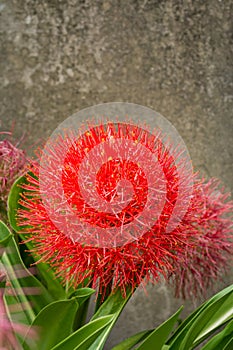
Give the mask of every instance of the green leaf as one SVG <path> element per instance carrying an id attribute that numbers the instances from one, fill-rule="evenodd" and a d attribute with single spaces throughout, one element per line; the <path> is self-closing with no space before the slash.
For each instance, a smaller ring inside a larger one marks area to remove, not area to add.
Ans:
<path id="1" fill-rule="evenodd" d="M 183 308 L 183 305 L 179 310 L 161 325 L 152 332 L 143 342 L 138 348 L 138 350 L 148 350 L 155 349 L 155 345 L 156 346 L 156 350 L 161 350 L 163 346 L 164 346 L 169 335 L 173 329 L 175 324 L 176 323 L 181 312 Z"/>
<path id="2" fill-rule="evenodd" d="M 23 175 L 16 180 L 11 188 L 8 198 L 8 217 L 10 224 L 14 231 L 18 232 L 22 229 L 21 227 L 17 225 L 16 214 L 18 209 L 23 207 L 17 202 L 21 199 L 21 194 L 24 190 L 20 186 L 26 183 L 27 183 L 26 176 L 27 175 Z"/>
<path id="3" fill-rule="evenodd" d="M 231 339 L 232 341 L 233 335 L 233 321 L 232 319 L 223 330 L 213 337 L 203 346 L 202 350 L 215 350 L 224 349 L 224 348 Z"/>
<path id="4" fill-rule="evenodd" d="M 15 232 L 17 232 L 21 239 L 24 240 L 25 238 L 24 234 L 19 234 L 23 227 L 18 226 L 16 218 L 17 210 L 23 207 L 18 203 L 21 198 L 21 194 L 26 191 L 22 187 L 23 184 L 27 184 L 28 182 L 25 174 L 16 180 L 11 188 L 8 198 L 8 218 L 11 226 Z M 49 265 L 45 263 L 38 263 L 37 268 L 41 279 L 44 284 L 52 296 L 53 296 L 54 300 L 59 299 L 65 299 L 66 293 L 58 278 L 55 275 L 53 271 Z M 29 251 L 34 247 L 31 241 L 25 243 Z"/>
<path id="5" fill-rule="evenodd" d="M 117 345 L 113 348 L 111 349 L 114 350 L 130 350 L 131 348 L 139 343 L 145 339 L 152 331 L 142 331 L 126 339 Z"/>
<path id="6" fill-rule="evenodd" d="M 6 247 L 9 241 L 13 235 L 8 228 L 5 223 L 0 220 L 0 247 Z"/>
<path id="7" fill-rule="evenodd" d="M 91 345 L 108 325 L 112 320 L 113 315 L 109 315 L 107 316 L 101 317 L 95 320 L 90 322 L 78 330 L 61 342 L 51 349 L 52 350 L 89 350 Z"/>
<path id="8" fill-rule="evenodd" d="M 73 324 L 79 305 L 76 298 L 65 300 L 61 300 L 51 303 L 41 310 L 33 322 L 31 327 L 38 327 L 39 332 L 39 336 L 36 344 L 36 348 L 42 350 L 48 350 L 66 338 L 72 333 L 73 329 Z M 25 350 L 30 350 L 25 343 L 23 345 Z"/>
<path id="9" fill-rule="evenodd" d="M 195 340 L 195 343 L 199 343 L 204 339 L 211 333 L 222 325 L 229 320 L 233 318 L 233 291 L 229 296 L 224 299 L 226 300 L 219 300 L 219 302 L 216 302 L 215 308 L 214 305 L 210 308 L 210 306 L 206 311 L 206 317 L 204 321 L 204 315 L 202 318 L 202 323 L 206 322 L 208 316 L 207 315 L 212 314 L 211 318 L 201 330 Z"/>
<path id="10" fill-rule="evenodd" d="M 84 325 L 85 324 L 87 315 L 90 298 L 93 293 L 95 293 L 95 290 L 91 288 L 83 287 L 85 288 L 79 288 L 74 292 L 70 295 L 72 296 L 76 296 L 80 306 L 77 313 L 76 314 L 74 325 L 74 330 L 78 329 Z"/>
<path id="11" fill-rule="evenodd" d="M 226 288 L 215 295 L 203 304 L 188 317 L 180 326 L 169 340 L 167 344 L 169 344 L 172 350 L 186 350 L 193 347 L 197 345 L 213 333 L 212 332 L 218 328 L 231 318 L 232 311 L 232 301 L 233 285 Z"/>
<path id="12" fill-rule="evenodd" d="M 188 328 L 193 321 L 204 307 L 203 304 L 196 309 L 182 322 L 174 333 L 169 339 L 167 343 L 174 346 L 173 347 L 173 348 L 178 350 L 180 348 L 176 347 L 178 348 L 174 347 L 178 344 L 179 345 L 182 340 L 188 329 Z"/>
<path id="13" fill-rule="evenodd" d="M 91 288 L 86 287 L 82 288 L 78 288 L 73 292 L 71 294 L 68 298 L 76 296 L 80 306 L 76 315 L 74 323 L 74 330 L 76 330 L 83 326 L 86 322 L 86 320 L 88 309 L 90 298 L 95 292 L 95 290 Z"/>
<path id="14" fill-rule="evenodd" d="M 109 323 L 109 324 L 103 331 L 92 345 L 89 350 L 102 350 L 110 332 L 127 302 L 132 294 L 132 292 L 129 288 L 126 292 L 126 294 L 125 299 L 122 295 L 122 293 L 120 289 L 118 289 L 115 293 L 109 296 L 106 300 L 99 308 L 92 318 L 92 320 L 95 320 L 101 317 L 111 314 L 113 315 L 112 322 Z"/>
<path id="15" fill-rule="evenodd" d="M 224 350 L 232 350 L 233 346 L 233 336 L 232 334 L 231 338 L 223 349 Z"/>
<path id="16" fill-rule="evenodd" d="M 197 345 L 209 336 L 212 332 L 218 328 L 228 320 L 233 317 L 233 305 L 232 301 L 233 295 L 233 290 L 231 292 L 225 295 L 220 299 L 215 301 L 206 307 L 198 316 L 191 326 L 182 342 L 180 346 L 180 350 L 184 350 L 188 349 L 194 345 Z"/>
<path id="17" fill-rule="evenodd" d="M 90 296 L 94 294 L 95 292 L 95 290 L 91 288 L 86 287 L 84 288 L 80 288 L 74 291 L 76 292 L 72 293 L 71 297 L 76 297 L 79 303 L 79 305 L 83 304 L 86 300 L 90 298 Z"/>
<path id="18" fill-rule="evenodd" d="M 52 296 L 54 300 L 61 299 L 61 300 L 65 298 L 66 296 L 66 292 L 61 283 L 60 282 L 59 278 L 57 278 L 54 272 L 50 266 L 48 264 L 44 263 L 37 263 L 36 265 L 39 275 L 40 278 L 42 282 L 48 291 Z M 30 241 L 27 244 L 28 249 L 31 249 L 33 246 Z"/>
<path id="19" fill-rule="evenodd" d="M 102 304 L 94 315 L 93 314 L 92 320 L 94 320 L 100 317 L 105 316 L 111 314 L 118 314 L 118 316 L 129 299 L 132 294 L 131 290 L 129 288 L 126 292 L 125 298 L 122 294 L 121 290 L 119 289 L 118 289 L 106 299 L 106 301 Z"/>
<path id="20" fill-rule="evenodd" d="M 26 268 L 21 259 L 18 248 L 13 235 L 4 223 L 0 221 L 0 241 L 5 242 L 7 241 L 7 245 L 4 247 L 4 251 L 1 257 L 1 261 L 4 266 L 7 275 L 14 293 L 14 296 L 9 295 L 5 294 L 6 302 L 11 304 L 15 301 L 20 304 L 24 305 L 25 323 L 31 323 L 34 319 L 36 314 L 45 306 L 52 301 L 52 297 L 44 287 Z"/>

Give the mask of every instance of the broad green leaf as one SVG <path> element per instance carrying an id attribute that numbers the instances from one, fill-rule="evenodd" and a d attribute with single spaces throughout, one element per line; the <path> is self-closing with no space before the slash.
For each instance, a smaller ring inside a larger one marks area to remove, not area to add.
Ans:
<path id="1" fill-rule="evenodd" d="M 132 294 L 132 290 L 127 290 L 126 292 L 126 296 L 124 297 L 120 289 L 118 289 L 106 299 L 106 300 L 100 307 L 94 315 L 93 314 L 92 320 L 94 320 L 100 317 L 105 316 L 111 314 L 118 314 L 118 316 L 129 299 Z"/>
<path id="2" fill-rule="evenodd" d="M 228 320 L 233 317 L 233 290 L 219 299 L 210 304 L 205 308 L 202 311 L 191 325 L 183 340 L 180 345 L 180 350 L 185 350 L 190 348 L 194 345 L 198 345 L 202 341 L 208 337 L 211 333 L 223 324 Z"/>
<path id="3" fill-rule="evenodd" d="M 222 302 L 216 303 L 216 306 L 214 314 L 209 320 L 206 324 L 201 330 L 201 331 L 195 341 L 196 342 L 198 343 L 216 329 L 220 327 L 222 325 L 229 320 L 233 318 L 233 291 L 226 299 L 226 300 Z"/>
<path id="4" fill-rule="evenodd" d="M 224 348 L 227 344 L 233 337 L 233 320 L 231 321 L 230 321 L 224 329 L 213 337 L 203 346 L 202 350 L 215 350 L 224 349 Z"/>
<path id="5" fill-rule="evenodd" d="M 74 292 L 72 293 L 70 297 L 72 297 L 76 296 L 79 303 L 80 306 L 76 314 L 75 320 L 74 323 L 74 330 L 78 329 L 84 325 L 86 321 L 87 314 L 90 298 L 93 293 L 95 293 L 95 290 L 91 288 L 83 287 L 85 288 L 79 288 Z"/>
<path id="6" fill-rule="evenodd" d="M 149 334 L 153 331 L 142 331 L 126 339 L 111 349 L 114 350 L 130 350 L 131 348 L 139 343 L 149 336 Z"/>
<path id="7" fill-rule="evenodd" d="M 5 269 L 15 296 L 8 296 L 6 293 L 5 297 L 7 302 L 12 303 L 13 298 L 17 300 L 17 302 L 25 306 L 24 309 L 27 321 L 26 323 L 31 323 L 34 319 L 35 315 L 45 306 L 52 301 L 52 297 L 44 287 L 29 271 L 24 265 L 19 254 L 19 251 L 13 235 L 4 223 L 0 221 L 0 240 L 6 242 L 3 238 L 7 238 L 7 244 L 4 248 L 4 251 L 1 257 L 1 261 Z"/>
<path id="8" fill-rule="evenodd" d="M 193 327 L 195 333 L 195 327 L 192 325 L 196 324 L 197 326 L 196 330 L 198 330 L 191 343 L 195 341 L 210 319 L 211 315 L 213 316 L 213 312 L 214 308 L 217 313 L 217 309 L 214 307 L 217 305 L 220 307 L 217 303 L 224 303 L 225 299 L 233 292 L 233 284 L 218 293 L 204 303 L 198 308 L 185 320 L 181 324 L 166 344 L 170 345 L 171 350 L 180 350 L 184 348 L 180 346 L 182 342 L 184 347 L 184 340 L 189 332 L 190 336 L 191 335 L 190 331 Z M 210 334 L 209 333 L 205 335 L 206 339 Z M 198 323 L 203 321 L 205 320 L 206 322 L 200 324 Z M 185 350 L 189 348 L 187 347 L 183 349 Z M 207 308 L 209 310 L 206 312 Z M 185 346 L 189 346 L 187 344 Z"/>
<path id="9" fill-rule="evenodd" d="M 223 349 L 224 350 L 232 350 L 233 346 L 233 335 L 232 335 L 230 340 L 228 342 Z"/>
<path id="10" fill-rule="evenodd" d="M 72 333 L 73 329 L 73 324 L 79 305 L 76 298 L 65 300 L 61 300 L 51 303 L 41 310 L 39 314 L 36 317 L 32 324 L 32 328 L 37 327 L 39 334 L 38 339 L 36 343 L 36 349 L 44 350 L 48 350 L 66 338 Z M 23 345 L 25 350 L 32 350 L 24 343 Z"/>
<path id="11" fill-rule="evenodd" d="M 52 350 L 89 350 L 91 345 L 108 325 L 112 320 L 113 315 L 109 315 L 107 316 L 101 317 L 95 320 L 91 321 L 68 337 L 51 349 Z"/>
<path id="12" fill-rule="evenodd" d="M 12 228 L 16 233 L 17 231 L 23 241 L 26 237 L 22 234 L 19 233 L 23 228 L 17 225 L 16 214 L 18 209 L 23 207 L 18 203 L 21 198 L 21 193 L 25 191 L 21 186 L 27 182 L 26 175 L 24 175 L 16 180 L 11 188 L 8 198 L 8 218 Z M 55 275 L 53 271 L 49 265 L 45 263 L 38 263 L 37 268 L 39 272 L 40 277 L 42 281 L 52 296 L 53 296 L 54 300 L 59 299 L 63 299 L 66 297 L 66 293 L 58 278 Z M 33 248 L 32 242 L 28 241 L 30 242 L 25 243 L 29 251 Z"/>
<path id="13" fill-rule="evenodd" d="M 1 248 L 6 247 L 9 241 L 13 235 L 8 228 L 4 222 L 0 221 L 0 246 Z M 1 254 L 1 250 L 0 252 Z"/>
<path id="14" fill-rule="evenodd" d="M 122 293 L 120 289 L 118 289 L 114 294 L 110 295 L 97 311 L 92 318 L 92 320 L 96 320 L 100 317 L 105 316 L 111 314 L 113 315 L 112 322 L 109 323 L 109 324 L 103 331 L 92 345 L 89 350 L 102 350 L 110 332 L 117 320 L 124 307 L 132 294 L 132 290 L 128 290 L 127 289 L 125 299 L 122 295 Z"/>
<path id="15" fill-rule="evenodd" d="M 138 350 L 150 350 L 152 349 L 161 350 L 162 348 L 165 344 L 167 339 L 168 339 L 169 335 L 173 329 L 175 324 L 176 323 L 181 312 L 183 308 L 183 305 L 178 311 L 162 324 L 151 333 L 143 342 L 138 348 Z"/>
<path id="16" fill-rule="evenodd" d="M 86 300 L 90 298 L 91 295 L 95 293 L 95 290 L 91 288 L 86 287 L 84 288 L 80 288 L 74 291 L 76 292 L 72 293 L 71 297 L 76 297 L 79 303 L 79 305 L 80 305 L 86 301 Z"/>
<path id="17" fill-rule="evenodd" d="M 22 229 L 21 227 L 17 225 L 16 215 L 18 208 L 22 208 L 21 207 L 18 202 L 21 197 L 20 193 L 21 194 L 24 190 L 20 186 L 26 183 L 27 183 L 26 177 L 27 176 L 23 175 L 16 180 L 11 188 L 8 198 L 8 217 L 10 224 L 14 231 L 18 232 Z"/>
<path id="18" fill-rule="evenodd" d="M 182 340 L 188 329 L 188 328 L 190 325 L 200 312 L 200 310 L 204 308 L 203 304 L 196 309 L 182 322 L 174 333 L 169 339 L 167 343 L 174 346 L 177 344 L 179 344 Z M 176 349 L 178 350 L 179 348 L 174 347 L 174 349 Z"/>
<path id="19" fill-rule="evenodd" d="M 62 285 L 60 281 L 56 276 L 51 267 L 46 263 L 37 263 L 36 265 L 39 275 L 40 278 L 42 282 L 46 288 L 53 297 L 54 300 L 61 299 L 61 300 L 65 298 L 66 296 L 66 292 Z M 33 248 L 32 247 L 31 241 L 27 243 L 28 249 L 29 249 Z"/>

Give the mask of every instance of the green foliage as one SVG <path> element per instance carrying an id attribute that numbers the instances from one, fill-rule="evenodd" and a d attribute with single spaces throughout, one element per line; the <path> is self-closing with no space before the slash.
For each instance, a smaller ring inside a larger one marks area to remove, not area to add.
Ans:
<path id="1" fill-rule="evenodd" d="M 134 346 L 138 344 L 148 337 L 151 333 L 151 331 L 142 331 L 126 339 L 122 342 L 114 347 L 112 350 L 126 350 L 130 349 Z"/>
<path id="2" fill-rule="evenodd" d="M 11 226 L 14 231 L 19 232 L 23 229 L 19 226 L 17 224 L 16 216 L 18 208 L 22 208 L 18 202 L 21 197 L 22 192 L 24 191 L 21 186 L 27 183 L 26 177 L 25 175 L 20 177 L 14 182 L 14 183 L 10 191 L 8 198 L 8 204 L 7 202 L 8 210 L 8 218 Z"/>
<path id="3" fill-rule="evenodd" d="M 168 343 L 171 350 L 183 350 L 192 349 L 206 339 L 215 331 L 227 322 L 233 318 L 233 285 L 218 293 L 200 307 L 186 320 L 182 323 L 171 339 Z"/>
<path id="4" fill-rule="evenodd" d="M 45 306 L 53 300 L 52 297 L 46 289 L 36 277 L 32 275 L 29 271 L 25 266 L 20 256 L 18 248 L 15 240 L 13 235 L 4 223 L 0 221 L 0 241 L 3 252 L 1 256 L 1 261 L 4 267 L 10 286 L 9 288 L 13 289 L 15 293 L 12 295 L 5 294 L 5 298 L 8 304 L 19 304 L 24 305 L 23 315 L 24 323 L 29 324 L 33 321 L 37 313 Z M 28 288 L 27 296 L 25 296 L 24 289 Z"/>
<path id="5" fill-rule="evenodd" d="M 180 314 L 183 308 L 182 306 L 179 310 L 166 321 L 152 332 L 142 343 L 138 348 L 138 350 L 148 350 L 152 349 L 155 345 L 156 343 L 156 348 L 157 350 L 161 350 L 164 345 L 165 345 L 168 338 L 170 334 L 173 329 L 175 324 L 178 320 Z"/>
<path id="6" fill-rule="evenodd" d="M 94 289 L 85 287 L 86 288 L 81 288 L 76 290 L 71 296 L 72 297 L 78 298 L 77 299 L 79 303 L 79 305 L 81 305 L 89 299 L 91 295 L 95 293 L 95 291 Z"/>
<path id="7" fill-rule="evenodd" d="M 25 184 L 27 184 L 27 180 L 25 175 L 17 179 L 14 183 L 10 191 L 8 199 L 8 218 L 11 226 L 14 231 L 17 232 L 18 236 L 24 241 L 25 237 L 21 232 L 23 227 L 18 226 L 16 218 L 17 210 L 22 207 L 19 203 L 23 192 L 26 191 L 21 187 Z M 48 264 L 44 263 L 40 263 L 36 265 L 40 279 L 54 299 L 54 300 L 59 299 L 63 299 L 66 295 L 66 293 L 58 278 L 57 279 L 53 271 Z M 27 249 L 30 250 L 33 248 L 32 243 L 28 240 L 25 244 Z"/>
<path id="8" fill-rule="evenodd" d="M 109 316 L 100 317 L 90 322 L 75 332 L 70 336 L 53 348 L 51 349 L 54 350 L 89 350 L 91 346 L 108 325 L 112 320 L 113 316 L 111 315 L 107 315 Z"/>
<path id="9" fill-rule="evenodd" d="M 104 329 L 102 333 L 95 341 L 89 349 L 90 350 L 102 350 L 110 332 L 127 302 L 132 294 L 132 290 L 127 290 L 126 293 L 125 297 L 123 297 L 120 289 L 118 289 L 114 294 L 110 295 L 107 299 L 100 307 L 97 311 L 92 318 L 92 320 L 95 320 L 101 317 L 108 316 L 106 315 L 112 314 L 112 319 L 108 326 Z"/>
<path id="10" fill-rule="evenodd" d="M 226 325 L 224 329 L 209 340 L 207 344 L 206 343 L 202 350 L 213 350 L 226 349 L 227 346 L 232 342 L 233 342 L 233 320 Z"/>
<path id="11" fill-rule="evenodd" d="M 39 336 L 36 342 L 36 349 L 45 350 L 49 350 L 54 346 L 72 333 L 73 329 L 73 324 L 76 313 L 78 309 L 79 305 L 75 297 L 68 300 L 61 300 L 51 303 L 40 311 L 40 312 L 34 320 L 31 326 L 32 328 L 37 327 L 39 334 Z M 28 346 L 24 343 L 23 345 L 25 350 L 32 350 L 26 347 Z"/>
<path id="12" fill-rule="evenodd" d="M 181 325 L 175 330 L 173 334 L 171 333 L 181 311 L 181 308 L 172 316 L 154 331 L 150 331 L 149 334 L 142 332 L 137 335 L 133 336 L 114 347 L 114 350 L 129 350 L 141 342 L 137 350 L 148 350 L 152 349 L 161 350 L 190 350 L 194 349 L 205 340 L 212 336 L 213 336 L 205 345 L 203 350 L 221 350 L 226 349 L 230 350 L 233 342 L 233 284 L 218 293 L 203 304 L 181 323 Z M 212 334 L 224 325 L 227 325 L 221 332 L 214 336 Z"/>

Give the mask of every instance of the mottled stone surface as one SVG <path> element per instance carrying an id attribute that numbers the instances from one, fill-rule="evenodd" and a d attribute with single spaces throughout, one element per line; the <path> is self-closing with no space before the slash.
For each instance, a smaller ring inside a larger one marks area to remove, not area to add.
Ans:
<path id="1" fill-rule="evenodd" d="M 169 119 L 177 129 L 188 147 L 195 167 L 207 176 L 219 177 L 229 189 L 233 189 L 233 123 L 232 112 L 233 102 L 232 35 L 231 18 L 233 11 L 233 2 L 229 0 L 185 0 L 137 0 L 124 1 L 56 0 L 0 0 L 1 98 L 0 112 L 2 129 L 9 128 L 15 120 L 15 135 L 19 137 L 25 130 L 26 136 L 25 147 L 34 149 L 34 143 L 47 138 L 54 128 L 68 116 L 85 107 L 104 102 L 121 101 L 133 102 L 153 108 Z M 138 292 L 128 306 L 114 331 L 106 349 L 111 349 L 113 343 L 141 329 L 153 327 L 171 314 L 182 302 L 171 298 L 171 292 L 165 286 L 149 287 L 149 295 L 145 296 L 142 291 Z"/>

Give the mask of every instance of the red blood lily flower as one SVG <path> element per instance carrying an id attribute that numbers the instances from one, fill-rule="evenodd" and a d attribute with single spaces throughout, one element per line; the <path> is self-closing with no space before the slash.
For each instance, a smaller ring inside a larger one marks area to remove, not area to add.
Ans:
<path id="1" fill-rule="evenodd" d="M 195 175 L 191 180 L 186 170 L 187 159 L 181 155 L 178 149 L 173 150 L 158 132 L 154 135 L 144 128 L 130 123 L 107 123 L 91 127 L 81 135 L 76 136 L 64 131 L 41 156 L 40 162 L 34 162 L 27 175 L 27 182 L 24 186 L 24 193 L 20 203 L 23 208 L 18 211 L 18 221 L 27 236 L 34 244 L 34 252 L 38 254 L 40 260 L 48 262 L 55 268 L 57 275 L 74 287 L 89 282 L 94 288 L 98 284 L 103 296 L 110 285 L 113 292 L 119 286 L 124 294 L 127 286 L 133 289 L 144 281 L 158 281 L 162 273 L 167 278 L 176 272 L 177 290 L 184 287 L 186 295 L 190 284 L 194 268 L 194 279 L 202 286 L 218 275 L 218 271 L 224 268 L 231 245 L 229 239 L 230 229 L 230 219 L 224 216 L 233 206 L 226 202 L 226 195 L 216 193 L 216 187 L 198 180 Z"/>

